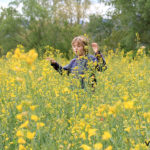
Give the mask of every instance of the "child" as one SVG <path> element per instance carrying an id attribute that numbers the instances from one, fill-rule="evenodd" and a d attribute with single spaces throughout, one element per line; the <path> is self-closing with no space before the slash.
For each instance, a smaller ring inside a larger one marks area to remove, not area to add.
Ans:
<path id="1" fill-rule="evenodd" d="M 96 81 L 95 74 L 93 70 L 97 70 L 100 71 L 105 70 L 107 69 L 105 60 L 103 56 L 102 55 L 99 50 L 98 45 L 97 43 L 92 43 L 92 47 L 96 57 L 93 56 L 88 54 L 88 39 L 84 36 L 78 36 L 73 39 L 71 45 L 72 43 L 73 52 L 74 52 L 76 56 L 74 59 L 73 58 L 69 64 L 63 67 L 59 65 L 56 61 L 50 58 L 46 58 L 51 62 L 51 64 L 55 70 L 57 70 L 62 76 L 62 71 L 65 70 L 66 70 L 69 76 L 70 72 L 74 77 L 80 79 L 82 89 L 85 88 L 84 75 L 87 71 L 92 70 L 90 76 L 92 79 L 92 84 L 91 82 L 92 87 L 94 87 L 94 83 L 96 83 Z M 93 66 L 91 69 L 89 65 L 87 64 L 90 62 L 92 62 Z M 95 64 L 97 65 L 94 65 Z"/>

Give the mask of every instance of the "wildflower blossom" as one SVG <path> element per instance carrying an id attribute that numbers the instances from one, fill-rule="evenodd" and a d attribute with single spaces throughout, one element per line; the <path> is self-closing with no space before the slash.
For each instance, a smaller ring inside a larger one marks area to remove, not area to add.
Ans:
<path id="1" fill-rule="evenodd" d="M 44 127 L 46 125 L 42 122 L 38 122 L 40 123 L 37 123 L 37 129 L 41 128 L 39 127 Z"/>
<path id="2" fill-rule="evenodd" d="M 27 131 L 27 138 L 31 140 L 34 138 L 35 134 L 35 132 L 33 132 Z"/>
<path id="3" fill-rule="evenodd" d="M 26 142 L 21 136 L 18 140 L 18 143 L 21 144 L 25 144 Z"/>
<path id="4" fill-rule="evenodd" d="M 96 133 L 97 129 L 89 129 L 88 132 L 88 137 L 90 140 L 90 137 L 96 135 Z"/>
<path id="5" fill-rule="evenodd" d="M 22 105 L 20 105 L 16 106 L 16 107 L 18 111 L 22 111 Z"/>
<path id="6" fill-rule="evenodd" d="M 94 145 L 94 149 L 97 150 L 101 150 L 103 146 L 101 143 L 97 143 L 95 144 Z"/>
<path id="7" fill-rule="evenodd" d="M 28 119 L 27 121 L 25 121 L 22 125 L 21 123 L 20 128 L 27 128 L 29 123 Z"/>
<path id="8" fill-rule="evenodd" d="M 84 150 L 91 150 L 91 147 L 87 146 L 89 145 L 82 144 L 80 147 Z"/>
<path id="9" fill-rule="evenodd" d="M 105 150 L 112 150 L 112 146 L 108 146 Z"/>
<path id="10" fill-rule="evenodd" d="M 107 140 L 111 138 L 112 137 L 110 133 L 108 132 L 106 130 L 102 136 L 102 139 L 105 140 Z"/>
<path id="11" fill-rule="evenodd" d="M 38 121 L 38 117 L 35 115 L 31 115 L 31 120 L 32 120 L 36 122 Z"/>
<path id="12" fill-rule="evenodd" d="M 21 143 L 19 146 L 19 150 L 26 150 L 26 149 Z"/>
<path id="13" fill-rule="evenodd" d="M 23 132 L 20 130 L 18 130 L 16 134 L 16 136 L 20 137 L 24 136 Z"/>
<path id="14" fill-rule="evenodd" d="M 132 101 L 126 101 L 128 102 L 124 102 L 124 107 L 127 109 L 133 109 L 133 106 L 134 102 Z"/>

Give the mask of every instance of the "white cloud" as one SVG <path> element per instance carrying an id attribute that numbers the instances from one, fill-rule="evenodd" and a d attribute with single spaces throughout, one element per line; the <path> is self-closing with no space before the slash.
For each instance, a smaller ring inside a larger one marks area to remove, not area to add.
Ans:
<path id="1" fill-rule="evenodd" d="M 11 0 L 0 0 L 0 7 L 4 7 L 4 8 L 8 7 L 9 2 L 11 2 Z"/>
<path id="2" fill-rule="evenodd" d="M 14 1 L 12 0 L 0 0 L 0 8 L 3 7 L 3 8 L 7 8 L 10 2 Z M 22 13 L 22 4 L 20 4 L 18 8 L 17 6 L 17 10 L 21 13 Z"/>
<path id="3" fill-rule="evenodd" d="M 90 8 L 88 10 L 87 15 L 96 14 L 103 15 L 101 16 L 107 17 L 107 12 L 109 11 L 113 11 L 113 8 L 111 6 L 107 6 L 103 3 L 95 3 L 91 4 Z"/>

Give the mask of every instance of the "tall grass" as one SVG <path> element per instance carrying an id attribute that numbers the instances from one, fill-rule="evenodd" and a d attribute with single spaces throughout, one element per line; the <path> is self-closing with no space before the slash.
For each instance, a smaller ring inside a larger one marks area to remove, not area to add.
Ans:
<path id="1" fill-rule="evenodd" d="M 24 47 L 18 47 L 13 54 L 9 52 L 5 58 L 0 58 L 0 149 L 19 150 L 29 149 L 38 150 L 78 150 L 82 149 L 87 150 L 96 150 L 100 149 L 111 150 L 128 150 L 130 149 L 141 150 L 150 148 L 144 143 L 150 141 L 150 90 L 150 59 L 144 55 L 144 49 L 139 49 L 136 57 L 133 60 L 129 52 L 126 58 L 122 52 L 113 53 L 111 50 L 106 58 L 108 69 L 104 72 L 96 72 L 97 83 L 95 92 L 88 88 L 85 90 L 78 88 L 79 82 L 70 76 L 64 75 L 62 76 L 52 68 L 46 60 L 38 60 L 36 52 L 32 50 L 28 53 L 22 52 Z M 60 63 L 64 65 L 69 62 L 61 57 L 61 54 L 57 54 Z"/>

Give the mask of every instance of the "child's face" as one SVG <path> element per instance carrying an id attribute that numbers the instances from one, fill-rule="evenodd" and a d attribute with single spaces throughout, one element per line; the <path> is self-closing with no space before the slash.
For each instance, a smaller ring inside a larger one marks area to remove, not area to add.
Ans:
<path id="1" fill-rule="evenodd" d="M 85 55 L 85 53 L 84 46 L 80 43 L 76 42 L 72 44 L 72 47 L 74 52 L 77 56 L 81 56 Z"/>

